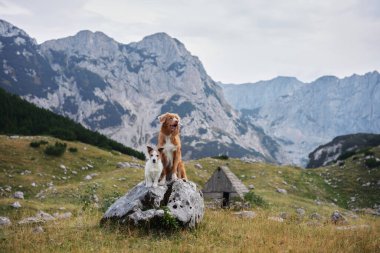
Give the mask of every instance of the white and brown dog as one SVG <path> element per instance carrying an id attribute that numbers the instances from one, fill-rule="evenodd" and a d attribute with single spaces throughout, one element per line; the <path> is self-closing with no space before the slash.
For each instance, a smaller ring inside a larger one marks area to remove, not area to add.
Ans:
<path id="1" fill-rule="evenodd" d="M 149 156 L 145 166 L 145 183 L 146 187 L 151 187 L 153 186 L 154 188 L 158 186 L 158 182 L 160 177 L 163 170 L 163 165 L 161 160 L 162 158 L 162 154 L 163 148 L 158 148 L 160 149 L 156 150 L 149 146 L 147 146 L 147 148 Z"/>
<path id="2" fill-rule="evenodd" d="M 158 140 L 158 147 L 163 148 L 162 157 L 162 161 L 164 168 L 161 176 L 162 180 L 170 179 L 174 180 L 178 178 L 186 180 L 187 178 L 185 168 L 182 160 L 181 149 L 181 143 L 179 134 L 180 130 L 180 117 L 176 114 L 170 113 L 166 113 L 158 117 L 159 120 L 162 125 L 159 133 Z"/>

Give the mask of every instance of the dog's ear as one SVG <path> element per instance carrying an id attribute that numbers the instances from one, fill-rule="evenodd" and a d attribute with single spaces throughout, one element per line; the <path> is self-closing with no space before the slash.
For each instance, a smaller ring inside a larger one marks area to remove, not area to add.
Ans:
<path id="1" fill-rule="evenodd" d="M 147 147 L 148 152 L 150 155 L 150 152 L 154 149 L 152 147 L 148 146 Z"/>
<path id="2" fill-rule="evenodd" d="M 162 148 L 158 148 L 159 153 L 162 153 L 164 149 L 165 148 L 160 147 Z"/>
<path id="3" fill-rule="evenodd" d="M 161 122 L 159 123 L 164 123 L 166 119 L 168 113 L 167 113 L 160 115 L 158 118 L 158 120 Z"/>

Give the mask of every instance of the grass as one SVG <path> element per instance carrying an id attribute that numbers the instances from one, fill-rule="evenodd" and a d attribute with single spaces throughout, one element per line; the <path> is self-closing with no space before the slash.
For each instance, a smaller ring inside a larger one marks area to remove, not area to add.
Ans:
<path id="1" fill-rule="evenodd" d="M 143 232 L 139 230 L 125 230 L 100 228 L 98 222 L 101 217 L 101 212 L 88 212 L 68 221 L 45 224 L 45 233 L 35 234 L 32 226 L 14 227 L 2 230 L 3 243 L 1 247 L 6 252 L 132 252 L 262 252 L 324 252 L 328 251 L 333 252 L 377 252 L 380 246 L 379 235 L 379 222 L 369 217 L 368 222 L 373 222 L 371 229 L 365 228 L 353 230 L 338 231 L 335 225 L 328 224 L 317 227 L 309 226 L 303 223 L 280 223 L 266 219 L 268 214 L 264 211 L 260 211 L 258 217 L 249 221 L 235 217 L 230 211 L 216 211 L 208 210 L 203 222 L 199 228 L 193 231 L 181 231 L 171 234 L 161 234 L 154 232 Z"/>
<path id="2" fill-rule="evenodd" d="M 12 226 L 0 229 L 0 252 L 196 252 L 326 252 L 380 252 L 380 220 L 372 216 L 362 215 L 357 219 L 349 219 L 350 225 L 370 225 L 368 227 L 351 230 L 337 230 L 337 226 L 328 222 L 329 215 L 336 209 L 346 213 L 347 199 L 353 194 L 368 194 L 368 198 L 364 198 L 356 203 L 362 207 L 377 202 L 376 195 L 379 189 L 374 186 L 364 188 L 354 180 L 360 176 L 364 181 L 380 179 L 376 168 L 369 171 L 363 167 L 353 166 L 358 160 L 346 161 L 347 173 L 339 167 L 331 167 L 309 170 L 288 166 L 279 166 L 261 163 L 244 163 L 237 159 L 222 160 L 209 158 L 185 162 L 189 178 L 201 188 L 219 165 L 227 165 L 247 185 L 251 184 L 255 186 L 254 194 L 261 197 L 266 203 L 265 207 L 252 206 L 257 215 L 253 220 L 235 217 L 232 210 L 216 210 L 206 209 L 204 220 L 196 230 L 183 230 L 164 234 L 149 230 L 101 228 L 98 223 L 105 209 L 117 196 L 122 195 L 144 178 L 143 169 L 129 168 L 117 168 L 117 162 L 144 163 L 116 152 L 109 152 L 78 142 L 66 142 L 68 147 L 76 148 L 77 152 L 66 152 L 60 157 L 52 157 L 45 155 L 42 148 L 33 148 L 29 146 L 30 142 L 43 140 L 52 143 L 60 140 L 48 137 L 23 137 L 15 140 L 0 135 L 0 188 L 0 216 L 7 216 L 14 222 Z M 43 224 L 45 232 L 37 234 L 32 231 L 37 225 L 17 225 L 17 221 L 25 217 L 33 216 L 39 209 L 50 213 L 71 211 L 74 216 L 67 220 L 59 220 Z M 23 208 L 17 209 L 8 206 L 15 201 L 11 195 L 18 190 L 25 192 L 25 200 L 19 200 Z M 267 220 L 271 216 L 278 216 L 280 212 L 287 212 L 289 217 L 283 223 Z M 308 217 L 316 211 L 325 218 L 316 225 Z M 337 188 L 325 182 L 332 177 L 340 180 Z M 302 218 L 296 214 L 296 209 L 302 207 L 306 213 Z M 277 193 L 275 188 L 284 188 L 289 192 L 285 195 Z M 99 174 L 91 180 L 84 180 L 85 176 L 94 173 Z M 99 199 L 99 208 L 95 207 L 93 199 L 94 193 Z M 12 187 L 11 193 L 4 190 L 8 186 Z M 196 168 L 197 163 L 202 164 L 202 169 Z M 42 191 L 43 198 L 35 197 Z M 335 197 L 339 206 L 333 203 Z M 65 166 L 67 170 L 61 169 L 61 165 Z M 378 156 L 378 149 L 373 152 Z M 30 186 L 35 181 L 36 187 Z M 52 181 L 53 187 L 48 186 Z"/>

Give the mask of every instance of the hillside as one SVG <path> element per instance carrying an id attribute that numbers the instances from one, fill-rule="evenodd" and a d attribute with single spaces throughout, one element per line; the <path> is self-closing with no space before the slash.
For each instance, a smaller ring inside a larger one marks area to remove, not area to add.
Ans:
<path id="1" fill-rule="evenodd" d="M 353 134 L 335 137 L 332 141 L 320 146 L 313 151 L 309 155 L 309 160 L 307 168 L 315 168 L 325 166 L 334 163 L 338 160 L 343 160 L 358 153 L 365 153 L 369 149 L 380 145 L 380 135 L 376 134 L 370 134 L 360 133 L 358 134 Z"/>
<path id="2" fill-rule="evenodd" d="M 101 148 L 119 151 L 125 154 L 131 155 L 144 161 L 145 157 L 144 154 L 108 138 L 100 133 L 89 130 L 85 128 L 81 125 L 68 118 L 55 114 L 48 110 L 40 108 L 31 103 L 28 102 L 15 95 L 9 94 L 0 87 L 0 134 L 21 135 L 48 135 L 67 140 L 77 140 L 89 144 L 97 146 Z"/>
<path id="3" fill-rule="evenodd" d="M 263 198 L 267 207 L 252 207 L 258 216 L 251 220 L 237 218 L 232 211 L 207 209 L 204 222 L 194 231 L 181 231 L 174 235 L 158 234 L 152 231 L 126 230 L 110 230 L 99 228 L 98 223 L 106 207 L 110 205 L 115 197 L 119 196 L 143 179 L 143 162 L 117 152 L 109 152 L 83 143 L 66 141 L 68 147 L 75 147 L 78 151 L 74 153 L 67 151 L 62 157 L 54 158 L 45 155 L 42 146 L 36 149 L 29 146 L 31 141 L 45 140 L 51 144 L 61 140 L 41 136 L 12 138 L 0 135 L 0 216 L 8 216 L 14 225 L 0 230 L 1 245 L 0 250 L 7 252 L 48 252 L 67 251 L 86 252 L 90 251 L 129 252 L 152 251 L 158 252 L 177 251 L 273 251 L 319 251 L 323 245 L 336 252 L 376 251 L 380 246 L 380 221 L 375 216 L 359 212 L 359 216 L 342 208 L 346 206 L 346 198 L 361 187 L 353 183 L 350 173 L 341 174 L 342 170 L 333 167 L 309 170 L 305 170 L 295 167 L 270 165 L 262 163 L 245 162 L 237 159 L 221 160 L 209 158 L 186 162 L 189 178 L 201 188 L 217 167 L 226 164 L 247 186 L 253 184 L 255 188 L 254 192 Z M 15 225 L 23 218 L 34 215 L 39 210 L 52 213 L 72 212 L 72 218 L 41 224 L 45 232 L 39 233 L 32 232 L 37 225 Z M 352 227 L 337 226 L 328 222 L 330 214 L 337 209 L 344 213 Z M 327 175 L 332 175 L 351 187 L 339 189 L 324 181 Z M 360 176 L 364 181 L 379 177 L 376 170 L 367 171 L 358 169 L 354 177 Z M 368 200 L 357 202 L 358 207 L 371 206 L 379 201 L 368 196 Z M 281 212 L 286 213 L 287 218 L 282 222 L 272 221 L 267 217 L 279 217 Z M 380 196 L 375 185 L 366 188 L 368 194 Z M 24 191 L 25 200 L 12 198 L 15 191 Z M 9 206 L 17 200 L 23 206 L 17 209 Z M 276 193 L 276 188 L 286 189 L 288 194 Z M 315 220 L 310 217 L 318 217 L 314 213 L 321 215 L 321 220 Z M 299 214 L 299 208 L 303 208 L 304 214 Z M 120 162 L 125 162 L 125 169 Z M 91 174 L 91 179 L 85 177 Z"/>

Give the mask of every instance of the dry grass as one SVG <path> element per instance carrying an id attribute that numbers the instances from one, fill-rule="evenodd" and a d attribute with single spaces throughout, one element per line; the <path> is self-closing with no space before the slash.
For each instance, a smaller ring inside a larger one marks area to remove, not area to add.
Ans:
<path id="1" fill-rule="evenodd" d="M 136 252 L 380 252 L 380 221 L 370 218 L 359 222 L 370 223 L 370 228 L 359 228 L 355 230 L 337 230 L 336 226 L 328 223 L 320 226 L 309 226 L 304 222 L 289 221 L 283 223 L 267 220 L 269 213 L 265 210 L 258 211 L 258 217 L 248 220 L 235 217 L 232 212 L 221 210 L 217 211 L 207 210 L 205 218 L 200 227 L 193 231 L 181 231 L 171 234 L 161 234 L 155 231 L 137 230 L 125 230 L 100 228 L 98 222 L 101 216 L 100 212 L 93 211 L 82 214 L 68 221 L 61 221 L 54 223 L 49 223 L 44 226 L 45 232 L 38 234 L 33 232 L 33 226 L 15 226 L 1 230 L 2 236 L 1 250 L 5 252 Z"/>

